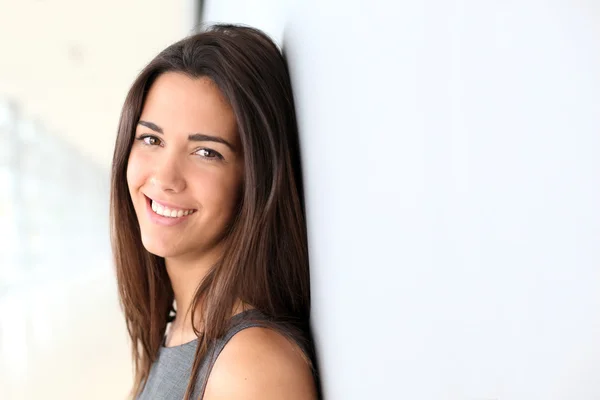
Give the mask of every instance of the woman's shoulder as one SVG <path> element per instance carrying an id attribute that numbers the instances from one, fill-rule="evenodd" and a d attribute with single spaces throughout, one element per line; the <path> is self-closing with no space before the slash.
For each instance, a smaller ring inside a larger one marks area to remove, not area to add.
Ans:
<path id="1" fill-rule="evenodd" d="M 208 400 L 229 399 L 263 399 L 267 400 L 284 398 L 292 400 L 297 399 L 317 399 L 316 388 L 311 367 L 304 353 L 297 343 L 287 337 L 279 330 L 269 326 L 251 325 L 240 330 L 236 330 L 219 355 L 212 369 L 207 383 L 204 399 Z"/>

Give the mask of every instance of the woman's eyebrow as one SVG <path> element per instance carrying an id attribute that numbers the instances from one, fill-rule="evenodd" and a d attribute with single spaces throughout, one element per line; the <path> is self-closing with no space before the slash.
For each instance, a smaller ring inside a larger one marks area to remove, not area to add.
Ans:
<path id="1" fill-rule="evenodd" d="M 207 141 L 211 141 L 224 144 L 230 148 L 231 150 L 235 152 L 235 150 L 234 146 L 224 139 L 220 137 L 216 136 L 213 136 L 200 133 L 196 133 L 188 136 L 188 140 L 193 141 L 200 141 L 198 142 Z"/>
<path id="2" fill-rule="evenodd" d="M 151 122 L 140 120 L 139 119 L 138 124 L 144 126 L 157 132 L 163 134 L 163 132 L 162 128 Z"/>
<path id="3" fill-rule="evenodd" d="M 233 145 L 221 137 L 215 136 L 199 133 L 195 133 L 188 136 L 188 140 L 193 141 L 201 142 L 206 141 L 210 141 L 224 144 L 230 148 L 231 150 L 235 152 L 235 149 Z M 163 134 L 163 129 L 157 125 L 149 121 L 139 120 L 138 124 L 146 127 L 158 133 Z"/>

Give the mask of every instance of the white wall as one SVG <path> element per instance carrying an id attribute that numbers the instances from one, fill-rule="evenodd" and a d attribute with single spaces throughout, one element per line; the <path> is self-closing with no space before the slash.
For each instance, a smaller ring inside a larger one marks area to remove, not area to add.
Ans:
<path id="1" fill-rule="evenodd" d="M 413 2 L 309 0 L 288 6 L 288 2 L 256 1 L 253 14 L 245 19 L 237 1 L 209 0 L 205 17 L 209 21 L 247 22 L 267 30 L 283 43 L 290 62 L 299 115 L 306 184 L 314 304 L 313 317 L 326 399 L 600 399 L 600 157 L 600 4 L 590 1 L 427 1 Z"/>
<path id="2" fill-rule="evenodd" d="M 208 24 L 219 22 L 242 23 L 258 27 L 271 35 L 279 45 L 281 40 L 289 16 L 290 6 L 293 4 L 291 0 L 255 0 L 251 1 L 241 0 L 204 0 L 202 10 L 203 22 Z"/>

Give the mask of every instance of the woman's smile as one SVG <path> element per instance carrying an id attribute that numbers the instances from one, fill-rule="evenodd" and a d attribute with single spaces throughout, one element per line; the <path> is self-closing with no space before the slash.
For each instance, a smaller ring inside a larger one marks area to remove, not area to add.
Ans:
<path id="1" fill-rule="evenodd" d="M 148 214 L 151 221 L 157 224 L 165 226 L 172 226 L 188 220 L 190 216 L 196 212 L 196 209 L 186 209 L 170 207 L 154 200 L 144 195 L 146 202 Z"/>

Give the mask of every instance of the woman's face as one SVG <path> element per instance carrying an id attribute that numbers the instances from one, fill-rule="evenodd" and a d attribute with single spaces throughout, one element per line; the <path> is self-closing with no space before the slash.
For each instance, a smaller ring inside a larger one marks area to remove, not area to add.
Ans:
<path id="1" fill-rule="evenodd" d="M 130 153 L 127 172 L 128 187 L 140 227 L 143 245 L 150 253 L 163 257 L 198 257 L 218 247 L 227 226 L 231 222 L 243 179 L 243 156 L 234 114 L 231 108 L 216 85 L 209 78 L 191 78 L 181 73 L 170 72 L 160 75 L 150 88 L 136 129 L 134 143 Z"/>

